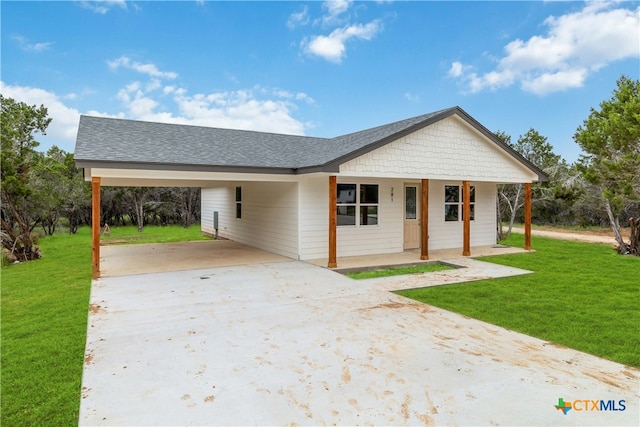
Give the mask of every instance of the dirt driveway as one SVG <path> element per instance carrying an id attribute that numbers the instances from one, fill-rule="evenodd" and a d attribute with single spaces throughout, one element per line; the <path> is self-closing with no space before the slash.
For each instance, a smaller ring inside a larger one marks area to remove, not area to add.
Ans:
<path id="1" fill-rule="evenodd" d="M 297 261 L 291 261 L 98 279 L 93 282 L 79 425 L 638 425 L 640 371 L 400 297 L 389 292 L 391 281 L 355 281 L 329 270 Z M 622 411 L 569 411 L 566 415 L 554 408 L 560 398 L 567 402 L 587 400 L 612 400 Z M 480 277 L 489 273 L 487 263 L 467 259 L 468 269 L 452 271 L 450 280 L 463 280 L 464 273 Z"/>
<path id="2" fill-rule="evenodd" d="M 581 242 L 595 243 L 610 244 L 612 247 L 617 245 L 612 233 L 600 232 L 596 233 L 586 232 L 580 232 L 572 230 L 544 230 L 532 229 L 532 235 L 535 236 L 547 237 L 564 240 L 583 241 Z M 520 234 L 524 234 L 524 228 L 513 227 L 512 231 Z M 628 240 L 629 236 L 627 231 L 623 229 L 623 238 Z"/>

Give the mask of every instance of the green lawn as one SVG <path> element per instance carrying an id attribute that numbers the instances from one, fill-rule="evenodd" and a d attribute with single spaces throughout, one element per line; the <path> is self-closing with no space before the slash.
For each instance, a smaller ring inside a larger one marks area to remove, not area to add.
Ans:
<path id="1" fill-rule="evenodd" d="M 165 243 L 200 240 L 209 240 L 211 238 L 202 234 L 199 225 L 195 225 L 188 228 L 176 225 L 160 226 L 145 226 L 143 232 L 138 232 L 136 226 L 114 226 L 110 227 L 110 234 L 101 236 L 102 245 L 121 244 L 148 243 Z"/>
<path id="2" fill-rule="evenodd" d="M 411 274 L 417 274 L 447 270 L 455 268 L 441 263 L 430 263 L 428 264 L 422 264 L 409 266 L 372 270 L 368 270 L 355 272 L 345 273 L 346 276 L 355 279 L 366 279 Z"/>
<path id="3" fill-rule="evenodd" d="M 528 275 L 403 291 L 397 293 L 423 302 L 462 314 L 628 365 L 640 367 L 640 257 L 625 257 L 618 255 L 607 245 L 573 242 L 534 237 L 533 245 L 537 252 L 483 258 L 482 260 L 535 271 Z M 523 236 L 516 234 L 506 244 L 523 247 Z"/>
<path id="4" fill-rule="evenodd" d="M 90 228 L 82 227 L 77 235 L 59 234 L 43 238 L 40 243 L 44 257 L 36 261 L 2 267 L 1 308 L 2 335 L 1 340 L 1 424 L 8 426 L 77 426 L 91 278 L 91 245 Z M 192 240 L 202 238 L 199 226 L 194 226 L 187 229 L 177 226 L 162 227 L 146 227 L 143 233 L 138 233 L 135 227 L 122 227 L 112 231 L 112 238 L 145 242 Z"/>

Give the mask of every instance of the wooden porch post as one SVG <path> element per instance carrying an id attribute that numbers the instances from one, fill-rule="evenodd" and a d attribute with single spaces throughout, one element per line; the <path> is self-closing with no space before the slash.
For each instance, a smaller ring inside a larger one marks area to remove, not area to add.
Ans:
<path id="1" fill-rule="evenodd" d="M 524 183 L 525 189 L 524 212 L 524 221 L 525 237 L 524 250 L 531 250 L 531 215 L 532 193 L 532 183 Z"/>
<path id="2" fill-rule="evenodd" d="M 470 203 L 470 181 L 463 181 L 463 244 L 463 249 L 462 256 L 470 256 L 470 218 L 471 214 Z"/>
<path id="3" fill-rule="evenodd" d="M 100 201 L 101 177 L 92 177 L 92 276 L 94 280 L 100 277 L 100 214 L 101 216 L 100 207 Z"/>
<path id="4" fill-rule="evenodd" d="M 421 260 L 429 260 L 428 251 L 428 241 L 429 229 L 428 220 L 429 198 L 429 179 L 422 179 L 421 186 L 422 199 L 421 200 Z"/>
<path id="5" fill-rule="evenodd" d="M 337 180 L 336 176 L 329 176 L 329 241 L 328 268 L 337 268 L 337 235 L 336 237 L 337 229 Z"/>

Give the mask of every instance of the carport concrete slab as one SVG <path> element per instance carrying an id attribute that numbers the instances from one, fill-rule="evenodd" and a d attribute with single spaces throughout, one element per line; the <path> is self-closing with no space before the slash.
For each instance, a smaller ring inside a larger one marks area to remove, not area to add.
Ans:
<path id="1" fill-rule="evenodd" d="M 186 242 L 124 245 L 110 245 L 101 247 L 101 276 L 105 277 L 185 270 L 233 265 L 244 265 L 264 262 L 285 261 L 291 259 L 230 240 L 205 240 Z"/>
<path id="2" fill-rule="evenodd" d="M 627 367 L 388 293 L 390 282 L 351 280 L 335 272 L 298 261 L 293 261 L 97 279 L 93 282 L 79 425 L 606 425 L 638 425 L 639 370 Z M 566 415 L 554 408 L 559 400 L 625 400 L 626 411 L 569 411 Z M 475 264 L 455 272 L 481 276 Z"/>

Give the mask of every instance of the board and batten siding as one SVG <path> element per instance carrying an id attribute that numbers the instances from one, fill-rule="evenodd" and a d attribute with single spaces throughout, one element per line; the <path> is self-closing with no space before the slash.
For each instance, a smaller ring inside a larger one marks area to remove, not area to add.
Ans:
<path id="1" fill-rule="evenodd" d="M 518 183 L 538 181 L 537 175 L 516 160 L 493 142 L 458 117 L 453 116 L 437 122 L 399 139 L 340 165 L 340 175 L 414 179 L 465 180 L 504 183 Z"/>
<path id="2" fill-rule="evenodd" d="M 450 185 L 462 186 L 461 181 L 450 181 L 430 180 L 429 191 L 429 250 L 462 248 L 463 242 L 463 221 L 445 221 L 444 215 L 445 186 Z M 496 187 L 495 183 L 477 182 L 470 181 L 470 185 L 475 187 L 475 219 L 470 222 L 470 246 L 480 246 L 496 244 Z"/>
<path id="3" fill-rule="evenodd" d="M 244 182 L 228 182 L 218 187 L 202 189 L 202 214 L 201 227 L 204 232 L 214 234 L 213 223 L 213 211 L 219 211 L 219 236 L 284 256 L 297 259 L 298 255 L 298 185 L 294 182 Z M 235 192 L 236 186 L 240 186 L 242 190 L 242 218 L 236 218 L 236 207 Z"/>
<path id="4" fill-rule="evenodd" d="M 298 185 L 299 199 L 299 251 L 301 260 L 325 258 L 328 256 L 328 227 L 329 179 L 326 175 L 301 177 Z"/>

